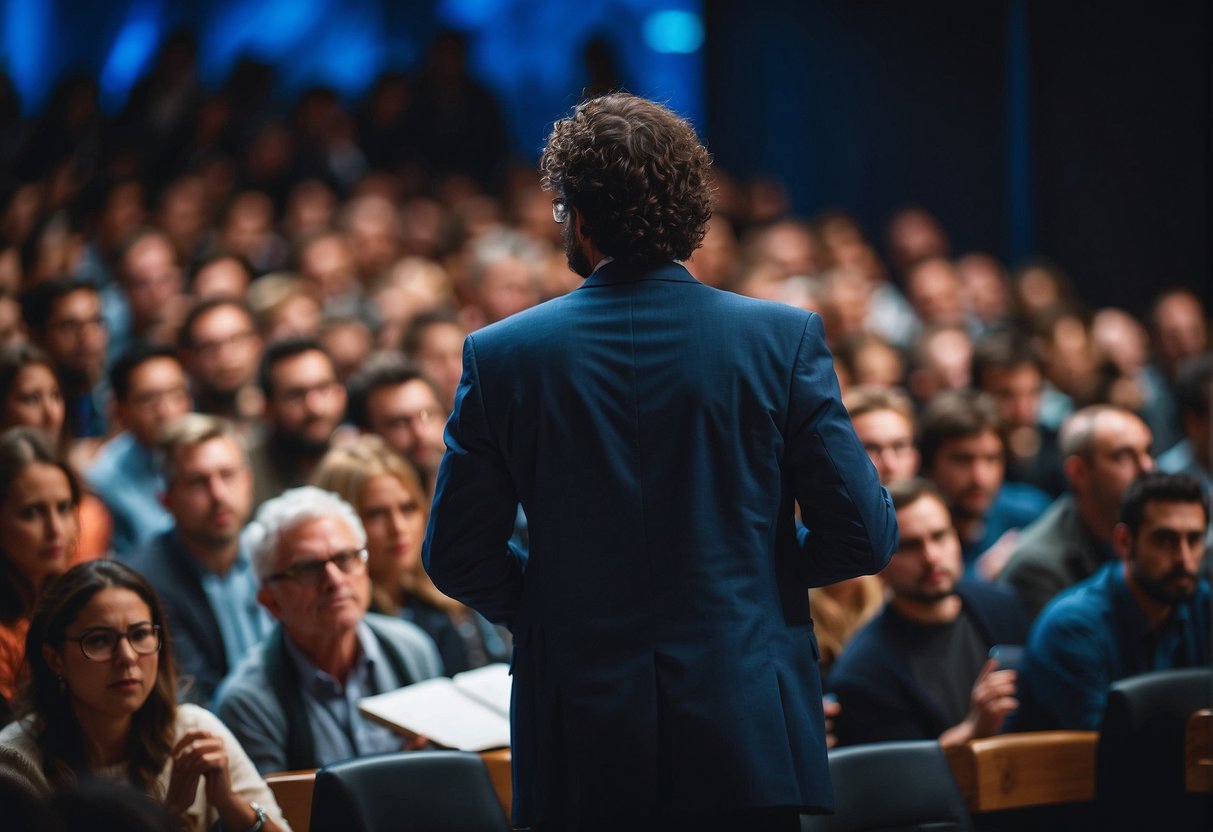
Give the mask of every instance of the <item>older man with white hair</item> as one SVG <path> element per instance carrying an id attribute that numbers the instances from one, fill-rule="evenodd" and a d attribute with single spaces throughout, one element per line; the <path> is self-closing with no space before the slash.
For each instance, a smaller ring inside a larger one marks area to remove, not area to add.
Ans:
<path id="1" fill-rule="evenodd" d="M 367 612 L 370 597 L 365 530 L 353 507 L 332 493 L 311 486 L 292 489 L 264 503 L 242 536 L 260 585 L 257 598 L 279 623 L 233 672 L 217 693 L 215 710 L 240 741 L 260 772 L 314 768 L 347 758 L 402 748 L 400 736 L 360 716 L 356 705 L 362 697 L 391 690 L 440 674 L 442 666 L 434 643 L 412 623 Z"/>

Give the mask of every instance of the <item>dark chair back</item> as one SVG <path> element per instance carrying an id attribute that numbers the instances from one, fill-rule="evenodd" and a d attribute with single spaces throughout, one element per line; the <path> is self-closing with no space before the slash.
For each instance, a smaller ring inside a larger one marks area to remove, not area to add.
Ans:
<path id="1" fill-rule="evenodd" d="M 1185 782 L 1185 727 L 1190 714 L 1213 703 L 1213 669 L 1202 668 L 1153 672 L 1121 680 L 1111 685 L 1099 740 L 1096 764 L 1096 790 L 1099 815 L 1106 827 L 1127 830 L 1205 830 L 1210 828 L 1209 796 L 1188 794 Z"/>
<path id="2" fill-rule="evenodd" d="M 829 765 L 835 793 L 836 811 L 832 816 L 802 816 L 801 832 L 971 832 L 973 824 L 964 800 L 953 778 L 945 753 L 936 741 L 879 742 L 830 751 Z"/>
<path id="3" fill-rule="evenodd" d="M 311 832 L 481 832 L 509 832 L 509 825 L 483 762 L 477 754 L 459 751 L 424 751 L 385 754 L 353 759 L 326 766 L 317 772 L 311 811 Z"/>

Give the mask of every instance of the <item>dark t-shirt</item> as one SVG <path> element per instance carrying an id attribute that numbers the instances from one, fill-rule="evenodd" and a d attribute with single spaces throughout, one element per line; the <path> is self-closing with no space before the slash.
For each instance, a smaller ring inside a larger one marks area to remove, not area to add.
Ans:
<path id="1" fill-rule="evenodd" d="M 906 660 L 912 676 L 930 698 L 936 702 L 950 725 L 958 724 L 969 713 L 971 688 L 986 660 L 989 646 L 968 614 L 964 612 L 953 622 L 946 624 L 923 624 L 900 617 L 890 606 L 885 613 L 898 619 L 898 626 L 891 629 L 898 648 Z"/>

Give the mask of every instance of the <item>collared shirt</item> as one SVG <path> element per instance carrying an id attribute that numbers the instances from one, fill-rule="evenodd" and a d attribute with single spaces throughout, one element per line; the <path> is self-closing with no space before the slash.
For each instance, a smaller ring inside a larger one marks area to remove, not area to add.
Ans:
<path id="1" fill-rule="evenodd" d="M 1059 594 L 1043 611 L 1032 629 L 1019 678 L 1020 709 L 1012 720 L 1013 730 L 1074 729 L 1098 730 L 1102 721 L 1109 686 L 1117 680 L 1151 671 L 1207 665 L 1210 659 L 1210 586 L 1202 579 L 1192 599 L 1177 605 L 1159 630 L 1152 629 L 1126 582 L 1121 561 L 1105 564 L 1097 574 Z"/>
<path id="2" fill-rule="evenodd" d="M 343 684 L 311 663 L 288 637 L 285 641 L 287 653 L 298 670 L 302 694 L 313 736 L 317 761 L 320 766 L 362 755 L 401 750 L 403 739 L 391 730 L 362 717 L 357 708 L 358 701 L 364 697 L 392 689 L 399 685 L 399 681 L 391 679 L 393 672 L 374 635 L 364 621 L 358 623 L 357 630 L 359 649 L 355 664 Z"/>
<path id="3" fill-rule="evenodd" d="M 153 452 L 139 443 L 129 431 L 124 431 L 102 446 L 93 465 L 86 471 L 86 477 L 93 489 L 110 510 L 114 523 L 111 548 L 120 559 L 125 558 L 173 525 L 173 519 L 158 499 L 163 491 L 163 480 Z"/>
<path id="4" fill-rule="evenodd" d="M 183 560 L 196 570 L 204 594 L 218 624 L 229 668 L 234 668 L 251 648 L 262 640 L 272 629 L 273 621 L 256 597 L 259 584 L 253 572 L 249 558 L 242 545 L 232 565 L 223 576 L 211 571 L 191 556 Z"/>

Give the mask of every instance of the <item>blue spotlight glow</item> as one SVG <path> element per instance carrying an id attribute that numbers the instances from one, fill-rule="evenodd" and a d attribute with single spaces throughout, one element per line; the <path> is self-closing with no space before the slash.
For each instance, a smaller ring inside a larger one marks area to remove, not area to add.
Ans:
<path id="1" fill-rule="evenodd" d="M 504 10 L 503 0 L 440 0 L 437 11 L 437 17 L 455 28 L 464 28 L 477 29 L 485 27 L 494 17 Z"/>
<path id="2" fill-rule="evenodd" d="M 687 54 L 696 52 L 702 46 L 704 35 L 702 21 L 698 15 L 688 11 L 667 10 L 652 13 L 645 18 L 643 25 L 644 41 L 654 52 Z"/>
<path id="3" fill-rule="evenodd" d="M 126 20 L 119 30 L 104 64 L 99 80 L 101 107 L 108 112 L 116 112 L 123 104 L 133 84 L 141 76 L 157 47 L 160 37 L 161 10 L 156 2 L 140 2 L 133 5 Z"/>

